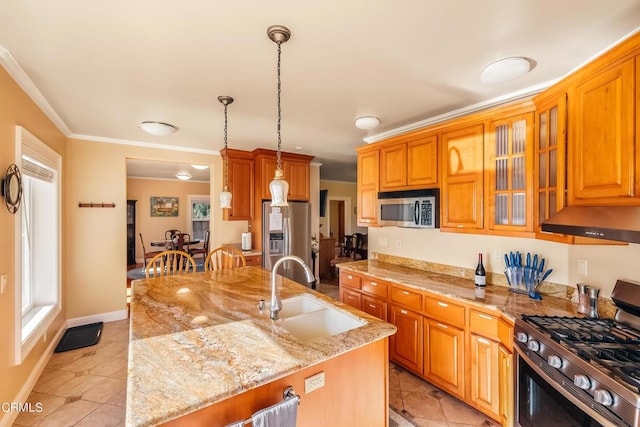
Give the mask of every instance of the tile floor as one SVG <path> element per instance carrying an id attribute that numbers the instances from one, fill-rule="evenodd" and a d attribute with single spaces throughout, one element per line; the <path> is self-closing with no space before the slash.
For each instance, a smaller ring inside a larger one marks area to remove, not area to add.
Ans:
<path id="1" fill-rule="evenodd" d="M 129 324 L 127 319 L 105 324 L 100 341 L 97 345 L 61 353 L 54 353 L 28 399 L 33 404 L 41 402 L 44 410 L 40 413 L 21 413 L 13 426 L 54 426 L 58 427 L 75 426 L 125 426 L 125 416 L 127 363 Z M 493 426 L 498 424 L 395 364 L 390 365 L 390 405 L 416 426 L 441 427 Z M 319 284 L 317 290 L 334 298 L 338 298 L 338 287 L 330 284 Z"/>

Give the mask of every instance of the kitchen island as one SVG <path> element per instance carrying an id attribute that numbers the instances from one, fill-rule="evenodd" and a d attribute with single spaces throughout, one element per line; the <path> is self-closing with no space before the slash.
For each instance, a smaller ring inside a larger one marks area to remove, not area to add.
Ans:
<path id="1" fill-rule="evenodd" d="M 363 326 L 331 336 L 308 341 L 298 338 L 282 326 L 282 320 L 271 320 L 268 308 L 259 310 L 259 300 L 269 301 L 271 292 L 270 272 L 256 267 L 245 267 L 231 270 L 212 271 L 188 275 L 136 280 L 132 284 L 131 320 L 127 393 L 127 426 L 168 425 L 196 425 L 223 426 L 232 422 L 249 418 L 253 412 L 282 400 L 282 392 L 287 385 L 293 385 L 301 399 L 298 414 L 299 425 L 312 426 L 350 424 L 349 417 L 364 417 L 373 425 L 385 426 L 388 418 L 388 337 L 397 331 L 394 326 L 279 276 L 278 286 L 281 299 L 301 294 L 309 294 L 347 314 L 365 322 Z M 305 379 L 324 372 L 324 386 L 314 390 L 305 391 Z"/>

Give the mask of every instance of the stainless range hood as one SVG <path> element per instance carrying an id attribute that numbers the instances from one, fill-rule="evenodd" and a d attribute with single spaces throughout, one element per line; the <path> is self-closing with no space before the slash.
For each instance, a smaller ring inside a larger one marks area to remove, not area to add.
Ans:
<path id="1" fill-rule="evenodd" d="M 542 231 L 578 236 L 635 243 L 640 243 L 640 207 L 614 207 L 574 206 L 565 208 L 541 224 Z"/>

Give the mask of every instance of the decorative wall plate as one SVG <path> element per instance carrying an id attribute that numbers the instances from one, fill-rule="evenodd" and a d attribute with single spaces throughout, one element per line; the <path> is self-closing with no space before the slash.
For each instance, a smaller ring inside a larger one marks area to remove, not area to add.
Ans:
<path id="1" fill-rule="evenodd" d="M 8 168 L 5 177 L 0 184 L 2 195 L 5 200 L 6 206 L 10 213 L 15 214 L 19 207 L 22 196 L 22 180 L 20 171 L 17 165 L 11 164 Z"/>

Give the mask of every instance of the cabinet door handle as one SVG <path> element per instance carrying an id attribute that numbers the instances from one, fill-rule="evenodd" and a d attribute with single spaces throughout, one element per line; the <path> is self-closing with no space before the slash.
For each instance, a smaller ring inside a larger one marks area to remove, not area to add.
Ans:
<path id="1" fill-rule="evenodd" d="M 353 276 L 351 275 L 347 275 L 347 278 L 351 280 L 352 278 L 353 280 Z"/>
<path id="2" fill-rule="evenodd" d="M 406 315 L 407 313 L 408 315 L 408 311 L 401 309 L 400 311 L 401 313 Z"/>
<path id="3" fill-rule="evenodd" d="M 369 304 L 369 307 L 373 308 L 377 308 L 378 307 L 374 304 Z"/>
<path id="4" fill-rule="evenodd" d="M 493 320 L 495 319 L 491 316 L 485 314 L 479 313 L 479 317 L 487 320 Z"/>
<path id="5" fill-rule="evenodd" d="M 485 339 L 481 337 L 478 337 L 477 340 L 481 343 L 486 345 L 490 345 L 490 344 L 489 340 Z"/>
<path id="6" fill-rule="evenodd" d="M 447 329 L 448 329 L 448 326 L 440 323 L 437 323 L 437 324 L 440 328 Z"/>
<path id="7" fill-rule="evenodd" d="M 410 295 L 410 292 L 406 291 L 402 291 L 403 294 L 406 295 Z"/>
<path id="8" fill-rule="evenodd" d="M 371 286 L 375 286 L 379 285 L 375 282 L 372 281 L 370 282 Z"/>
<path id="9" fill-rule="evenodd" d="M 448 307 L 448 304 L 440 301 L 438 301 L 438 305 L 444 308 Z"/>

